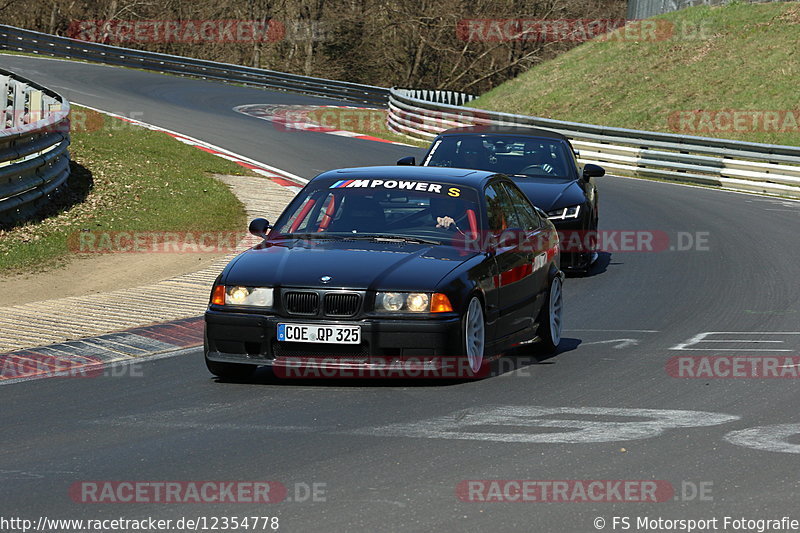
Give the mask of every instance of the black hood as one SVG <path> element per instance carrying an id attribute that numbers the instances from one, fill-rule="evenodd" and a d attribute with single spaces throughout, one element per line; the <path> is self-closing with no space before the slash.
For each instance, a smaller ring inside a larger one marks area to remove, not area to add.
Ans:
<path id="1" fill-rule="evenodd" d="M 353 289 L 433 291 L 446 275 L 476 254 L 453 246 L 432 246 L 420 244 L 330 240 L 320 239 L 316 240 L 284 240 L 267 242 L 244 252 L 231 262 L 223 273 L 222 282 L 227 285 L 305 287 L 313 288 L 346 288 Z M 322 276 L 329 276 L 331 280 L 326 283 L 321 281 Z"/>
<path id="2" fill-rule="evenodd" d="M 546 212 L 556 209 L 586 203 L 585 195 L 577 180 L 539 177 L 512 177 L 512 179 L 533 204 Z"/>

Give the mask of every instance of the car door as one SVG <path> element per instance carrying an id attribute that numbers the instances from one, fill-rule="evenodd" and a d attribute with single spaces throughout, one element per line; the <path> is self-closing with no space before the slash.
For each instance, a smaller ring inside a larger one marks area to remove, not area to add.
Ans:
<path id="1" fill-rule="evenodd" d="M 529 290 L 534 299 L 534 311 L 538 311 L 544 301 L 549 285 L 549 273 L 547 267 L 548 261 L 548 249 L 551 248 L 550 233 L 544 222 L 539 216 L 533 206 L 521 190 L 511 182 L 503 182 L 502 186 L 517 214 L 520 226 L 523 230 L 520 240 L 520 249 L 532 266 L 531 274 L 524 284 L 525 289 Z"/>
<path id="2" fill-rule="evenodd" d="M 484 198 L 490 236 L 493 242 L 494 258 L 497 273 L 494 277 L 494 285 L 498 294 L 497 307 L 498 315 L 496 333 L 497 339 L 509 336 L 528 327 L 532 317 L 536 292 L 531 274 L 533 265 L 531 254 L 520 247 L 521 222 L 518 214 L 500 180 L 495 180 L 485 187 Z"/>

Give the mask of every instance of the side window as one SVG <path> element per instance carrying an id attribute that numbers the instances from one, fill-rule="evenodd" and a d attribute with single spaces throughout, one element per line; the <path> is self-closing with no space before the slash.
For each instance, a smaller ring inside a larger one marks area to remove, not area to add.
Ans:
<path id="1" fill-rule="evenodd" d="M 508 212 L 513 212 L 513 208 L 509 206 L 507 198 L 499 186 L 499 183 L 495 182 L 487 186 L 485 190 L 485 197 L 488 221 L 489 230 L 493 232 L 502 231 L 512 226 L 508 219 Z"/>
<path id="2" fill-rule="evenodd" d="M 503 188 L 509 199 L 510 203 L 514 208 L 518 222 L 517 227 L 527 230 L 534 230 L 542 227 L 542 220 L 533 208 L 529 201 L 519 189 L 510 183 L 503 183 Z"/>
<path id="3" fill-rule="evenodd" d="M 576 154 L 573 148 L 570 143 L 567 147 L 569 161 L 571 161 L 570 169 L 568 169 L 570 173 L 576 176 L 580 176 L 580 172 L 581 166 L 579 162 Z"/>
<path id="4" fill-rule="evenodd" d="M 301 231 L 307 231 L 310 224 L 310 220 L 313 218 L 313 214 L 310 218 L 309 214 L 314 208 L 317 202 L 310 195 L 303 203 L 301 207 L 294 212 L 292 216 L 287 222 L 282 231 L 294 232 Z"/>

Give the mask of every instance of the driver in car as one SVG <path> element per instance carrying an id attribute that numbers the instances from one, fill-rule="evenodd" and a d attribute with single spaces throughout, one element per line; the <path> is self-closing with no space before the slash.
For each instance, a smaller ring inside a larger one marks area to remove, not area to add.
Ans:
<path id="1" fill-rule="evenodd" d="M 538 144 L 526 143 L 524 148 L 524 152 L 527 165 L 523 168 L 521 172 L 524 173 L 531 168 L 538 168 L 547 174 L 554 174 L 554 167 L 547 161 L 551 159 L 549 154 L 544 151 Z"/>
<path id="2" fill-rule="evenodd" d="M 436 221 L 436 228 L 450 229 L 452 227 L 463 234 L 457 223 L 466 217 L 466 213 L 464 203 L 460 200 L 452 198 L 434 198 L 429 199 L 430 204 L 429 208 L 431 215 Z"/>

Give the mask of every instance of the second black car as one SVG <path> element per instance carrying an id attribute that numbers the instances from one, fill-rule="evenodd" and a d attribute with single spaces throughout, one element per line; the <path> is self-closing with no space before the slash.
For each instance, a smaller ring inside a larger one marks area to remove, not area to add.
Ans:
<path id="1" fill-rule="evenodd" d="M 477 126 L 446 130 L 436 137 L 421 162 L 421 166 L 466 168 L 505 174 L 515 182 L 534 205 L 544 211 L 558 230 L 562 248 L 562 269 L 575 272 L 588 272 L 597 256 L 598 194 L 593 178 L 605 175 L 603 167 L 592 164 L 580 165 L 573 147 L 565 136 L 549 130 L 522 127 Z M 398 160 L 399 165 L 415 165 L 413 157 Z"/>

